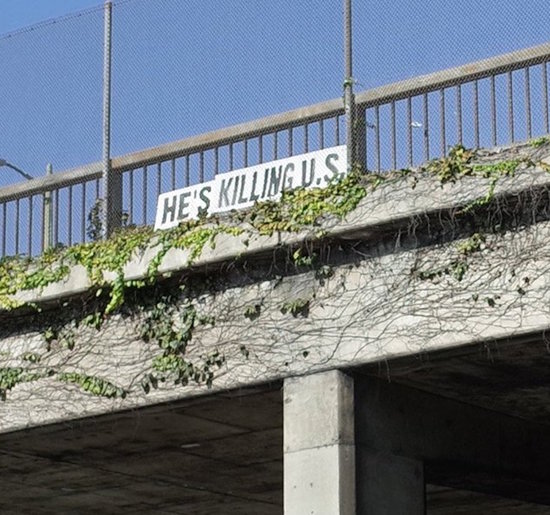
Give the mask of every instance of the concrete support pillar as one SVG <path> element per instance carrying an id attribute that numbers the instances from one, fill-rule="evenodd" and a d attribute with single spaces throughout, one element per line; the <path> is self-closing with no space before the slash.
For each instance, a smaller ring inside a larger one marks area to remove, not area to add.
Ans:
<path id="1" fill-rule="evenodd" d="M 368 515 L 425 515 L 425 488 L 423 468 L 422 462 L 385 453 L 372 451 L 362 446 L 357 446 L 357 513 Z"/>
<path id="2" fill-rule="evenodd" d="M 338 371 L 334 370 L 304 377 L 286 379 L 284 386 L 284 515 L 356 515 L 355 475 L 354 400 L 353 379 Z"/>

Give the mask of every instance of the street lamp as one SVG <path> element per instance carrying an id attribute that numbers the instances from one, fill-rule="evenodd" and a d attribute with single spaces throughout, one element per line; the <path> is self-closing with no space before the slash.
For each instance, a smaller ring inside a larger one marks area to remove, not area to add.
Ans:
<path id="1" fill-rule="evenodd" d="M 16 166 L 10 163 L 4 159 L 0 158 L 0 167 L 6 167 L 10 168 L 18 173 L 26 179 L 28 180 L 32 180 L 35 178 L 30 175 L 26 173 L 22 170 Z"/>
<path id="2" fill-rule="evenodd" d="M 43 235 L 43 250 L 46 250 L 51 247 L 52 237 L 52 216 L 51 193 L 50 191 L 46 191 L 43 196 L 44 200 L 44 212 Z M 8 162 L 8 161 L 0 157 L 0 167 L 7 167 L 15 171 L 27 180 L 32 180 L 36 178 L 28 174 L 16 166 Z M 48 164 L 46 174 L 51 175 L 52 173 L 52 168 L 51 164 Z"/>

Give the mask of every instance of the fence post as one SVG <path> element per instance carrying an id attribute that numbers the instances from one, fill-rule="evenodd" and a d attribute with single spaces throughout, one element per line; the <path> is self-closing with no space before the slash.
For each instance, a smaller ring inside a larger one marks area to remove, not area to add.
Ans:
<path id="1" fill-rule="evenodd" d="M 353 165 L 359 165 L 363 171 L 368 171 L 367 166 L 367 129 L 366 108 L 355 105 L 354 124 L 354 130 L 353 132 L 354 144 Z"/>
<path id="2" fill-rule="evenodd" d="M 115 229 L 121 225 L 122 207 L 122 182 L 120 174 L 113 174 L 111 163 L 110 149 L 111 113 L 111 95 L 112 43 L 112 0 L 106 0 L 104 8 L 104 58 L 103 81 L 103 151 L 102 155 L 103 169 L 103 237 L 106 238 L 110 236 Z"/>
<path id="3" fill-rule="evenodd" d="M 344 48 L 345 68 L 344 91 L 344 106 L 346 122 L 347 165 L 350 171 L 356 161 L 355 145 L 355 129 L 354 124 L 355 106 L 353 90 L 352 50 L 352 4 L 351 0 L 344 0 Z"/>
<path id="4" fill-rule="evenodd" d="M 43 202 L 44 209 L 43 214 L 43 233 L 42 237 L 43 245 L 43 251 L 45 251 L 52 247 L 52 228 L 53 224 L 52 197 L 52 192 L 48 190 L 44 193 Z M 48 164 L 46 170 L 46 175 L 48 176 L 52 175 L 53 171 L 52 164 Z"/>

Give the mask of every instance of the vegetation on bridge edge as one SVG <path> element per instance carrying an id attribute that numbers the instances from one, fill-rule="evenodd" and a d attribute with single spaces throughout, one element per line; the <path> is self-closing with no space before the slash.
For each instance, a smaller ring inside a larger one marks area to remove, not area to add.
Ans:
<path id="1" fill-rule="evenodd" d="M 38 312 L 42 311 L 40 305 L 20 302 L 16 295 L 22 291 L 40 291 L 67 278 L 72 268 L 79 265 L 85 268 L 89 281 L 102 307 L 91 312 L 83 310 L 80 317 L 61 329 L 54 324 L 43 332 L 48 353 L 52 342 L 60 343 L 70 350 L 74 347 L 74 332 L 82 323 L 99 331 L 106 318 L 118 311 L 129 302 L 127 293 L 154 284 L 159 276 L 159 269 L 166 254 L 173 248 L 187 251 L 187 266 L 194 265 L 206 246 L 215 247 L 217 237 L 222 234 L 239 237 L 245 247 L 249 238 L 255 235 L 271 236 L 275 233 L 294 233 L 307 230 L 310 238 L 319 239 L 324 237 L 323 222 L 332 217 L 342 219 L 355 209 L 363 198 L 384 183 L 410 178 L 413 189 L 422 174 L 434 175 L 442 184 L 457 182 L 467 177 L 478 177 L 487 180 L 487 190 L 481 196 L 462 208 L 459 214 L 465 214 L 487 205 L 493 200 L 496 185 L 501 178 L 513 176 L 518 168 L 538 166 L 549 172 L 548 165 L 523 158 L 486 164 L 475 163 L 476 152 L 457 145 L 449 153 L 447 157 L 431 161 L 418 170 L 403 170 L 383 175 L 355 171 L 324 189 L 298 189 L 284 192 L 280 201 L 261 202 L 245 212 L 235 212 L 227 217 L 206 217 L 185 222 L 170 230 L 155 232 L 151 227 L 125 228 L 106 240 L 52 249 L 35 258 L 9 257 L 0 260 L 0 309 L 8 313 L 24 306 Z M 226 358 L 216 349 L 192 363 L 185 356 L 196 325 L 216 323 L 207 317 L 199 316 L 194 305 L 188 302 L 178 314 L 174 308 L 174 298 L 171 294 L 156 300 L 144 317 L 140 329 L 142 341 L 156 343 L 160 352 L 151 363 L 151 371 L 142 380 L 142 387 L 145 392 L 168 380 L 184 385 L 191 381 L 211 386 L 216 370 L 224 364 Z M 124 397 L 128 392 L 106 379 L 100 378 L 77 371 L 40 368 L 40 355 L 33 355 L 33 359 L 27 359 L 28 367 L 0 367 L 0 398 L 5 399 L 7 392 L 18 384 L 52 376 L 63 382 L 76 384 L 82 389 L 94 395 L 109 397 Z M 431 280 L 442 275 L 450 275 L 460 282 L 467 272 L 469 258 L 484 247 L 484 235 L 477 232 L 457 247 L 456 259 L 433 270 L 416 270 L 413 275 L 420 280 Z M 139 280 L 125 280 L 125 266 L 146 250 L 152 255 L 145 277 Z M 290 299 L 281 306 L 281 312 L 297 316 L 308 316 L 311 298 Z M 314 266 L 314 255 L 304 255 L 299 249 L 292 254 L 295 266 Z M 252 320 L 260 316 L 261 306 L 256 305 L 247 309 L 243 315 Z M 319 264 L 317 279 L 330 278 L 330 270 Z M 540 138 L 531 142 L 534 148 L 547 144 L 549 138 Z M 249 354 L 243 345 L 240 349 L 245 359 Z"/>

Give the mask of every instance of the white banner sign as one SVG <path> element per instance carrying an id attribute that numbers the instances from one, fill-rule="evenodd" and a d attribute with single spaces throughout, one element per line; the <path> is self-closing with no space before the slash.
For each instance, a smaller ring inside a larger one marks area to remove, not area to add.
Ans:
<path id="1" fill-rule="evenodd" d="M 182 221 L 198 217 L 201 212 L 212 214 L 249 207 L 258 201 L 278 199 L 283 191 L 301 187 L 309 188 L 325 187 L 334 180 L 342 178 L 347 172 L 346 146 L 344 145 L 274 161 L 218 175 L 214 180 L 161 194 L 158 199 L 155 225 L 155 229 L 166 229 L 176 226 Z"/>

